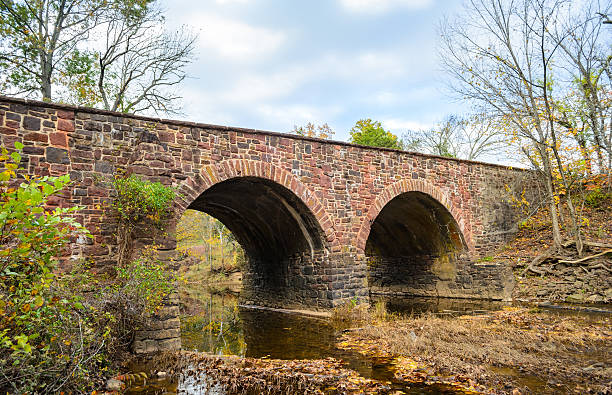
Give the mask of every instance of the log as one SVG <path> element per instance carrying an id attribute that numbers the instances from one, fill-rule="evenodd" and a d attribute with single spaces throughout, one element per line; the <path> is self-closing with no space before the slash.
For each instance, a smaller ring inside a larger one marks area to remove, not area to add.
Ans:
<path id="1" fill-rule="evenodd" d="M 604 251 L 597 254 L 592 255 L 575 260 L 559 260 L 558 263 L 573 264 L 581 264 L 588 261 L 608 254 L 612 254 L 612 249 L 609 249 Z"/>
<path id="2" fill-rule="evenodd" d="M 599 248 L 604 248 L 608 249 L 612 248 L 612 244 L 603 243 L 595 242 L 583 241 L 583 245 L 585 246 Z M 561 244 L 563 248 L 568 248 L 574 245 L 575 245 L 575 241 L 571 240 Z"/>
<path id="3" fill-rule="evenodd" d="M 608 268 L 607 266 L 602 263 L 597 264 L 592 266 L 588 266 L 589 269 L 598 269 L 600 268 L 605 270 L 611 273 L 612 273 L 612 269 Z"/>

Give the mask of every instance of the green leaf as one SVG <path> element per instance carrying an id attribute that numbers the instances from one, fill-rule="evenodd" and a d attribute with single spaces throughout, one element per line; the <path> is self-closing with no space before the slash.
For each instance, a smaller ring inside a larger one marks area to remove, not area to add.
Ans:
<path id="1" fill-rule="evenodd" d="M 12 151 L 11 156 L 15 163 L 20 163 L 21 159 L 21 155 L 17 152 L 13 152 Z"/>

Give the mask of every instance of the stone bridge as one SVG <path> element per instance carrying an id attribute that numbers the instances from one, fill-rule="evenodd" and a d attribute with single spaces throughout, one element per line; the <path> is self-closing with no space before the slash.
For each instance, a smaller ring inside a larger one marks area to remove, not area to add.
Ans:
<path id="1" fill-rule="evenodd" d="M 506 190 L 521 188 L 531 173 L 497 165 L 453 159 L 263 131 L 152 118 L 63 105 L 0 97 L 0 143 L 8 149 L 16 140 L 24 143 L 22 171 L 37 175 L 69 175 L 75 184 L 50 204 L 86 206 L 77 217 L 95 237 L 84 244 L 73 244 L 72 257 L 92 257 L 100 269 L 114 265 L 117 246 L 114 223 L 103 209 L 112 197 L 108 182 L 120 168 L 176 188 L 179 194 L 174 204 L 174 223 L 187 208 L 203 211 L 222 221 L 235 235 L 247 254 L 248 262 L 244 278 L 243 302 L 267 306 L 329 308 L 353 299 L 366 301 L 370 292 L 449 297 L 505 298 L 508 290 L 508 268 L 484 260 L 514 234 L 516 214 L 508 202 Z M 171 234 L 163 240 L 163 249 L 172 250 L 175 245 Z"/>

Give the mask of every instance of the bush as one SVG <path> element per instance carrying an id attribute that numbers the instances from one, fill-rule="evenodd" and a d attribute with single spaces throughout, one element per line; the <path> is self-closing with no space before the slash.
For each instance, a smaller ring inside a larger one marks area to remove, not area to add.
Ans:
<path id="1" fill-rule="evenodd" d="M 158 227 L 162 227 L 170 205 L 175 196 L 174 190 L 157 182 L 146 181 L 135 175 L 132 174 L 126 177 L 116 177 L 113 182 L 117 195 L 113 205 L 119 216 L 122 222 L 126 222 L 132 224 L 139 224 L 143 222 L 148 222 Z"/>
<path id="2" fill-rule="evenodd" d="M 3 147 L 0 154 L 0 164 L 5 169 L 0 175 L 0 369 L 0 390 L 19 393 L 42 392 L 56 392 L 64 388 L 77 391 L 91 387 L 90 370 L 103 371 L 107 364 L 98 357 L 105 341 L 104 336 L 91 335 L 100 323 L 92 315 L 92 311 L 81 303 L 81 299 L 67 290 L 54 271 L 57 265 L 57 257 L 73 236 L 88 232 L 70 216 L 79 207 L 48 209 L 47 204 L 48 197 L 62 190 L 70 181 L 68 176 L 33 178 L 16 185 L 16 170 L 21 158 L 18 152 L 10 153 Z M 15 143 L 17 150 L 23 148 L 21 144 Z"/>
<path id="3" fill-rule="evenodd" d="M 607 192 L 600 188 L 592 190 L 587 193 L 585 199 L 585 204 L 590 207 L 595 208 L 599 208 L 604 207 L 610 202 L 612 202 L 612 192 Z"/>
<path id="4" fill-rule="evenodd" d="M 49 209 L 47 205 L 48 198 L 70 184 L 69 176 L 29 178 L 18 184 L 16 173 L 21 157 L 18 152 L 9 153 L 3 147 L 0 152 L 0 194 L 0 373 L 0 393 L 88 393 L 102 386 L 118 358 L 132 339 L 136 323 L 141 322 L 160 305 L 163 298 L 172 288 L 171 278 L 165 274 L 162 264 L 154 257 L 152 249 L 148 250 L 137 260 L 119 269 L 117 278 L 103 283 L 81 263 L 71 273 L 61 274 L 57 272 L 57 257 L 76 235 L 88 234 L 86 230 L 70 216 L 81 207 Z M 24 146 L 16 142 L 17 151 Z"/>
<path id="5" fill-rule="evenodd" d="M 142 231 L 148 231 L 155 232 L 163 229 L 171 203 L 175 197 L 175 192 L 173 188 L 165 186 L 158 182 L 146 181 L 135 175 L 117 176 L 113 181 L 116 197 L 112 206 L 118 218 L 118 231 L 117 235 L 119 244 L 118 259 L 118 264 L 120 268 L 130 260 L 132 252 L 131 248 L 135 230 L 138 228 Z"/>

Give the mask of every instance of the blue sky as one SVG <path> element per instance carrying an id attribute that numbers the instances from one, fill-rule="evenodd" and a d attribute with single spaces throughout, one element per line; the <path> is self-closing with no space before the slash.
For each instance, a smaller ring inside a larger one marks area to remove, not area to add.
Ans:
<path id="1" fill-rule="evenodd" d="M 197 60 L 189 68 L 190 79 L 180 88 L 184 99 L 184 117 L 192 121 L 286 132 L 309 121 L 316 123 L 327 122 L 336 133 L 334 140 L 348 140 L 350 129 L 358 119 L 369 118 L 381 121 L 386 128 L 399 135 L 408 128 L 428 128 L 449 113 L 457 113 L 464 110 L 445 90 L 444 77 L 439 71 L 436 52 L 436 27 L 443 16 L 453 13 L 462 3 L 458 0 L 227 0 L 165 0 L 167 22 L 171 26 L 186 24 L 198 33 Z"/>

